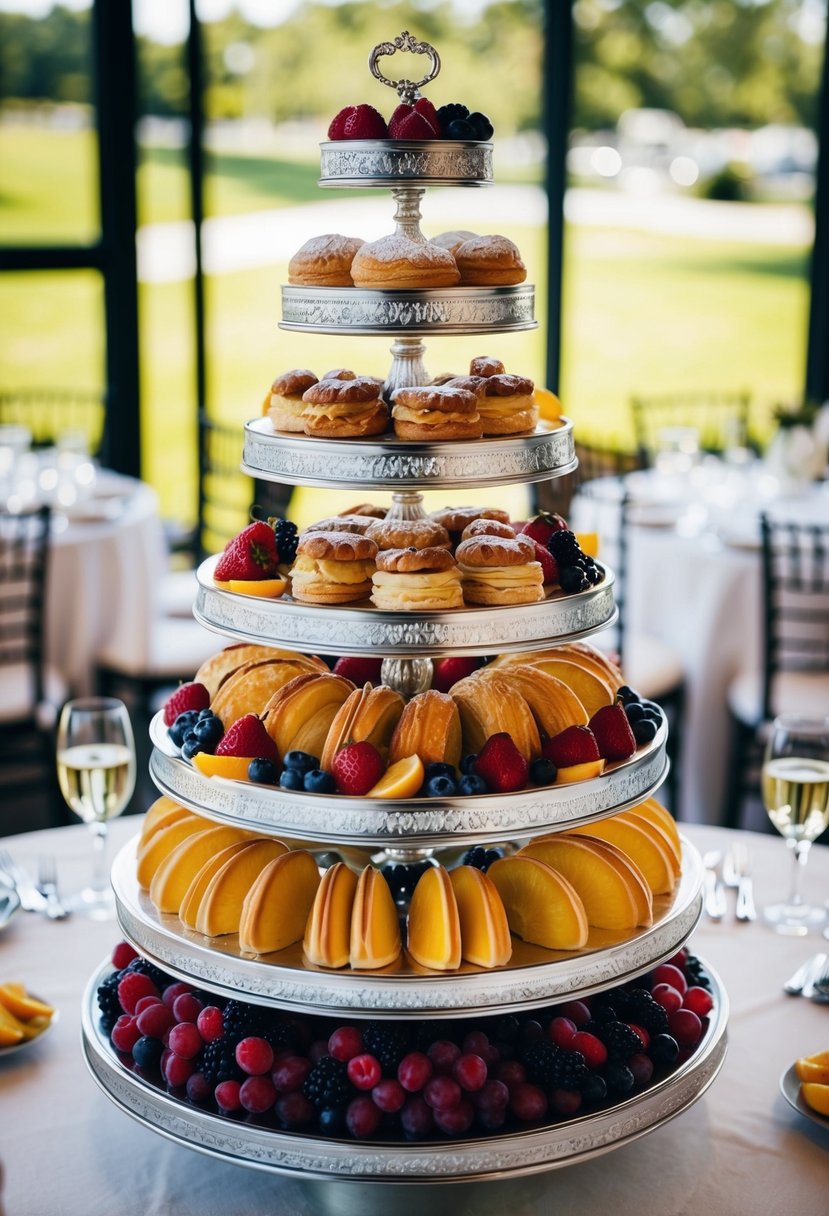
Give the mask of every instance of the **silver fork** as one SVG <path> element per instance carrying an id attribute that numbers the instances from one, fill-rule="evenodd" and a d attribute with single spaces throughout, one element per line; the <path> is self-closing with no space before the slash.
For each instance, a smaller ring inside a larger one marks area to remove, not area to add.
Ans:
<path id="1" fill-rule="evenodd" d="M 718 872 L 718 868 L 722 859 L 722 853 L 718 850 L 707 851 L 703 857 L 704 875 L 704 909 L 709 919 L 717 922 L 721 920 L 727 909 L 724 886 Z"/>
<path id="2" fill-rule="evenodd" d="M 812 1000 L 818 1003 L 829 1003 L 829 960 L 826 960 L 822 969 L 817 970 L 813 975 L 811 982 L 811 990 L 809 994 Z"/>
<path id="3" fill-rule="evenodd" d="M 14 860 L 8 850 L 0 850 L 0 867 L 9 877 L 15 886 L 23 909 L 27 911 L 45 911 L 46 905 L 45 897 L 40 893 L 30 877 Z"/>
<path id="4" fill-rule="evenodd" d="M 64 919 L 70 914 L 61 901 L 58 894 L 56 869 L 54 857 L 50 855 L 40 855 L 38 862 L 38 873 L 37 890 L 45 897 L 46 903 L 45 911 L 48 918 L 53 920 Z"/>
<path id="5" fill-rule="evenodd" d="M 741 841 L 735 841 L 727 852 L 723 867 L 723 880 L 726 886 L 737 889 L 735 918 L 740 922 L 750 922 L 756 920 L 757 915 L 753 895 L 753 883 L 751 875 L 751 861 L 747 846 Z"/>

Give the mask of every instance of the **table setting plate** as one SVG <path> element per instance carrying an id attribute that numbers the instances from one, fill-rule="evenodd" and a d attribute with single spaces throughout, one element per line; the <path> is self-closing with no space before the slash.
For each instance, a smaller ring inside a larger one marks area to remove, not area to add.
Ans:
<path id="1" fill-rule="evenodd" d="M 49 1024 L 39 1033 L 31 1039 L 25 1039 L 18 1043 L 0 1047 L 0 1065 L 4 1061 L 13 1057 L 17 1057 L 37 1047 L 45 1038 L 51 1034 L 60 1017 L 60 1012 L 58 1008 L 54 1008 Z M 47 1003 L 39 994 L 31 992 L 27 994 L 34 999 Z"/>
<path id="2" fill-rule="evenodd" d="M 823 1115 L 809 1106 L 802 1097 L 801 1090 L 801 1082 L 797 1075 L 794 1063 L 781 1074 L 779 1085 L 780 1090 L 787 1103 L 799 1114 L 807 1118 L 824 1129 L 829 1130 L 829 1117 Z"/>

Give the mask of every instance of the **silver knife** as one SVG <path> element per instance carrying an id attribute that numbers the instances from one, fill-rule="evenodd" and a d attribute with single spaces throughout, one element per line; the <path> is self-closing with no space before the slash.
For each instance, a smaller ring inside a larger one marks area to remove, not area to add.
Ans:
<path id="1" fill-rule="evenodd" d="M 713 851 L 705 854 L 703 859 L 704 871 L 704 909 L 706 914 L 711 920 L 720 921 L 727 911 L 727 904 L 724 886 L 715 869 L 721 860 L 721 854 Z"/>
<path id="2" fill-rule="evenodd" d="M 37 889 L 33 881 L 24 870 L 15 863 L 8 853 L 4 852 L 0 866 L 17 891 L 21 906 L 25 911 L 42 912 L 46 907 L 46 899 Z"/>
<path id="3" fill-rule="evenodd" d="M 822 966 L 826 956 L 821 953 L 808 958 L 784 984 L 782 989 L 790 996 L 800 995 L 816 973 L 818 968 Z"/>
<path id="4" fill-rule="evenodd" d="M 827 957 L 825 953 L 820 953 L 814 957 L 813 964 L 806 981 L 803 986 L 802 995 L 809 999 L 814 999 L 816 993 L 815 982 L 822 973 L 827 961 Z"/>

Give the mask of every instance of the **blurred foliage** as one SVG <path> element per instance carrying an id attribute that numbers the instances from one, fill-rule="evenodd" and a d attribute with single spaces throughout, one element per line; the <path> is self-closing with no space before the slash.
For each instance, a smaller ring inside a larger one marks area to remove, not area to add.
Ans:
<path id="1" fill-rule="evenodd" d="M 429 91 L 436 104 L 467 98 L 484 105 L 501 134 L 537 126 L 541 93 L 543 0 L 494 0 L 464 20 L 447 0 L 353 0 L 339 4 L 303 3 L 279 26 L 263 29 L 249 23 L 237 12 L 203 26 L 207 70 L 206 111 L 214 120 L 256 115 L 278 121 L 332 115 L 345 104 L 367 100 L 389 114 L 394 96 L 374 84 L 366 71 L 367 52 L 377 41 L 407 28 L 438 46 L 447 69 Z M 756 126 L 772 122 L 814 125 L 822 44 L 802 37 L 804 11 L 815 0 L 575 0 L 576 60 L 574 126 L 591 129 L 613 126 L 622 110 L 640 106 L 672 109 L 691 127 Z M 88 10 L 77 12 L 56 6 L 44 19 L 0 12 L 0 99 L 90 101 Z M 181 48 L 140 39 L 142 114 L 183 115 L 187 105 L 187 80 Z"/>

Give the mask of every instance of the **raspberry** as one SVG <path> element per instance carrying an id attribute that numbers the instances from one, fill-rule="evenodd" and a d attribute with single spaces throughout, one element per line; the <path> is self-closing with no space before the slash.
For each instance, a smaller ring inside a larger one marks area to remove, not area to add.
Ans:
<path id="1" fill-rule="evenodd" d="M 423 1096 L 428 1105 L 434 1110 L 447 1110 L 458 1104 L 462 1097 L 462 1091 L 460 1085 L 451 1077 L 444 1075 L 440 1075 L 432 1077 L 423 1089 Z"/>
<path id="2" fill-rule="evenodd" d="M 117 991 L 119 1001 L 125 1012 L 130 1014 L 134 1013 L 136 1003 L 142 996 L 151 995 L 159 996 L 158 989 L 149 976 L 139 973 L 128 971 L 119 982 Z"/>
<path id="3" fill-rule="evenodd" d="M 233 1080 L 226 1080 L 217 1085 L 214 1092 L 214 1097 L 220 1109 L 226 1112 L 232 1112 L 241 1108 L 240 1095 L 240 1082 Z"/>
<path id="4" fill-rule="evenodd" d="M 363 1095 L 352 1100 L 346 1112 L 346 1123 L 349 1133 L 356 1139 L 365 1139 L 371 1137 L 379 1128 L 382 1116 L 380 1110 L 368 1095 Z"/>
<path id="5" fill-rule="evenodd" d="M 273 1049 L 266 1039 L 256 1036 L 250 1036 L 243 1039 L 237 1044 L 235 1054 L 237 1064 L 250 1076 L 260 1076 L 270 1072 L 273 1065 Z"/>
<path id="6" fill-rule="evenodd" d="M 196 1024 L 200 1034 L 205 1043 L 211 1043 L 221 1038 L 224 1030 L 222 1010 L 216 1006 L 206 1006 L 200 1011 L 196 1020 Z"/>
<path id="7" fill-rule="evenodd" d="M 159 1000 L 140 1011 L 137 1018 L 137 1025 L 141 1035 L 147 1035 L 159 1040 L 163 1039 L 165 1033 L 175 1025 L 175 1020 L 171 1011 Z"/>
<path id="8" fill-rule="evenodd" d="M 401 1126 L 407 1139 L 419 1140 L 427 1138 L 432 1132 L 434 1125 L 434 1116 L 431 1108 L 421 1096 L 415 1096 L 408 1099 L 400 1114 Z"/>
<path id="9" fill-rule="evenodd" d="M 112 952 L 111 959 L 112 965 L 118 970 L 126 968 L 131 961 L 139 956 L 130 944 L 125 941 L 120 941 L 114 948 Z"/>
<path id="10" fill-rule="evenodd" d="M 362 1054 L 349 1060 L 347 1066 L 347 1075 L 350 1082 L 359 1090 L 369 1090 L 379 1083 L 382 1077 L 382 1069 L 375 1057 L 369 1054 Z"/>
<path id="11" fill-rule="evenodd" d="M 189 1078 L 196 1070 L 193 1060 L 178 1054 L 172 1049 L 165 1063 L 164 1074 L 168 1085 L 174 1088 L 179 1088 L 185 1086 Z"/>
<path id="12" fill-rule="evenodd" d="M 172 1007 L 175 1018 L 178 1022 L 197 1023 L 198 1016 L 203 1007 L 201 1002 L 192 992 L 186 992 L 176 997 Z"/>
<path id="13" fill-rule="evenodd" d="M 522 1083 L 513 1088 L 510 1093 L 510 1109 L 517 1118 L 524 1122 L 532 1122 L 542 1119 L 546 1113 L 548 1106 L 548 1100 L 543 1090 L 534 1084 Z"/>
<path id="14" fill-rule="evenodd" d="M 301 1090 L 313 1066 L 310 1060 L 300 1056 L 288 1056 L 277 1064 L 272 1073 L 272 1079 L 279 1093 L 289 1093 Z"/>
<path id="15" fill-rule="evenodd" d="M 466 1052 L 455 1061 L 452 1075 L 462 1088 L 468 1092 L 479 1091 L 487 1080 L 487 1065 L 485 1060 L 479 1055 L 470 1052 Z"/>
<path id="16" fill-rule="evenodd" d="M 130 1053 L 142 1034 L 138 1028 L 136 1019 L 130 1015 L 125 1013 L 118 1018 L 113 1027 L 110 1037 L 114 1047 L 121 1052 Z"/>
<path id="17" fill-rule="evenodd" d="M 250 1113 L 261 1114 L 268 1110 L 275 1104 L 277 1095 L 275 1087 L 270 1077 L 262 1075 L 249 1076 L 240 1086 L 239 1097 L 241 1106 Z"/>
<path id="18" fill-rule="evenodd" d="M 302 1093 L 295 1091 L 277 1098 L 275 1108 L 277 1116 L 284 1127 L 289 1128 L 302 1126 L 312 1121 L 316 1113 L 315 1107 Z"/>
<path id="19" fill-rule="evenodd" d="M 436 1109 L 433 1116 L 436 1125 L 447 1135 L 457 1137 L 465 1134 L 470 1128 L 474 1118 L 475 1108 L 469 1099 L 464 1097 L 459 1101 L 457 1105 L 449 1109 Z"/>
<path id="20" fill-rule="evenodd" d="M 168 1044 L 173 1052 L 185 1059 L 192 1060 L 201 1052 L 203 1045 L 202 1039 L 194 1023 L 188 1022 L 182 1022 L 173 1026 L 169 1033 Z"/>
<path id="21" fill-rule="evenodd" d="M 140 998 L 136 1003 L 134 1014 L 136 1016 L 140 1015 L 145 1009 L 153 1005 L 163 1005 L 161 998 L 153 995 L 148 995 Z"/>
<path id="22" fill-rule="evenodd" d="M 412 1052 L 405 1056 L 398 1066 L 397 1075 L 399 1082 L 407 1092 L 417 1092 L 421 1090 L 432 1076 L 433 1070 L 432 1062 L 428 1056 L 420 1052 Z"/>
<path id="23" fill-rule="evenodd" d="M 395 1113 L 403 1107 L 407 1097 L 406 1091 L 398 1080 L 386 1079 L 381 1081 L 372 1089 L 371 1097 L 377 1107 L 385 1113 Z"/>
<path id="24" fill-rule="evenodd" d="M 180 995 L 192 992 L 192 988 L 189 984 L 179 981 L 168 985 L 163 989 L 162 998 L 166 1006 L 172 1008 L 176 1000 Z"/>

